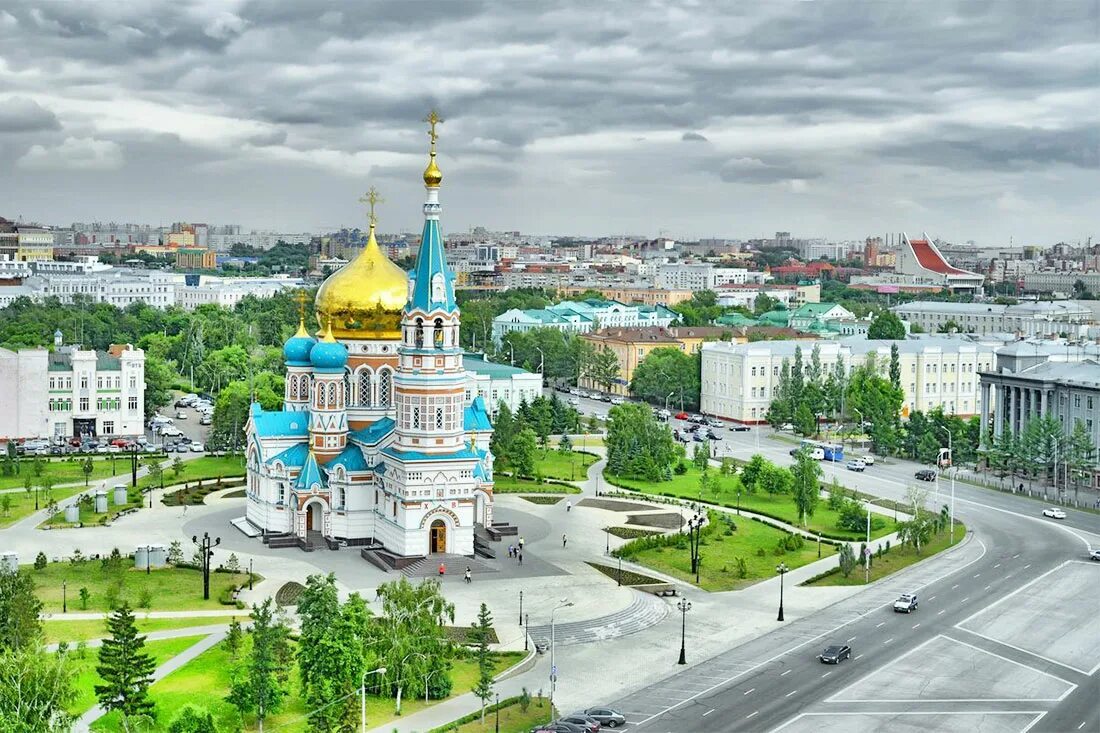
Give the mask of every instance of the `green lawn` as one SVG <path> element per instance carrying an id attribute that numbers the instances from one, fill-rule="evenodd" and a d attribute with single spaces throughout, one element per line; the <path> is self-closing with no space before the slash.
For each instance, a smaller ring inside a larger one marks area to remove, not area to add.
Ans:
<path id="1" fill-rule="evenodd" d="M 29 495 L 25 492 L 21 491 L 0 495 L 0 502 L 4 496 L 10 497 L 12 503 L 6 515 L 0 508 L 0 529 L 7 527 L 35 512 L 35 495 L 33 490 Z M 51 490 L 48 498 L 40 489 L 39 494 L 39 508 L 45 508 L 49 497 L 59 502 L 79 492 L 84 491 L 84 486 L 65 488 L 55 488 Z"/>
<path id="2" fill-rule="evenodd" d="M 103 682 L 95 670 L 98 663 L 98 649 L 90 648 L 85 650 L 83 658 L 73 658 L 74 687 L 76 692 L 68 707 L 69 712 L 78 715 L 84 713 L 96 703 L 94 685 Z M 146 641 L 145 648 L 153 657 L 158 667 L 192 646 L 205 637 L 197 636 L 150 641 Z"/>
<path id="3" fill-rule="evenodd" d="M 205 480 L 233 477 L 240 477 L 245 475 L 244 458 L 240 455 L 219 457 L 205 456 L 192 460 L 180 461 L 181 472 L 177 473 L 172 466 L 175 461 L 174 456 L 164 470 L 163 482 L 165 486 L 169 486 L 190 481 Z M 148 476 L 139 478 L 138 483 L 139 488 L 160 485 Z"/>
<path id="4" fill-rule="evenodd" d="M 62 608 L 63 581 L 68 582 L 66 591 L 69 611 L 109 612 L 108 595 L 111 587 L 117 588 L 119 600 L 128 602 L 140 616 L 139 605 L 143 590 L 149 590 L 150 604 L 148 610 L 166 611 L 227 608 L 217 600 L 221 594 L 234 586 L 247 583 L 247 573 L 236 574 L 212 572 L 210 576 L 210 601 L 202 599 L 202 572 L 194 569 L 169 567 L 153 570 L 149 573 L 133 569 L 133 560 L 124 557 L 122 570 L 105 570 L 99 560 L 91 560 L 75 566 L 67 562 L 49 563 L 44 570 L 34 570 L 32 566 L 21 566 L 21 572 L 33 577 L 36 587 L 36 594 L 43 602 L 45 612 L 60 613 Z M 80 606 L 79 591 L 80 587 L 86 587 L 90 594 L 86 610 Z M 229 555 L 215 550 L 214 564 L 223 562 Z M 185 552 L 188 556 L 194 547 L 185 547 Z"/>
<path id="5" fill-rule="evenodd" d="M 721 526 L 713 533 L 703 539 L 700 552 L 701 559 L 699 588 L 709 591 L 723 591 L 734 590 L 759 580 L 774 576 L 776 567 L 781 561 L 792 569 L 818 560 L 818 551 L 816 542 L 806 541 L 802 550 L 788 551 L 776 556 L 773 548 L 788 534 L 758 521 L 734 517 L 737 530 L 727 536 Z M 690 552 L 685 534 L 682 548 L 673 546 L 645 550 L 627 559 L 695 585 L 695 576 L 690 573 Z M 748 566 L 745 579 L 738 576 L 736 558 L 743 558 Z M 833 554 L 836 548 L 832 545 L 821 543 L 822 558 Z M 757 554 L 759 549 L 765 550 L 762 557 Z"/>
<path id="6" fill-rule="evenodd" d="M 106 619 L 60 620 L 65 618 L 59 614 L 56 618 L 43 622 L 46 643 L 65 641 L 71 644 L 105 637 L 107 633 L 106 628 Z M 210 617 L 142 618 L 139 610 L 137 614 L 136 625 L 140 633 L 145 634 L 151 632 L 221 624 L 228 625 L 232 618 L 228 616 Z M 246 619 L 247 612 L 243 611 L 237 619 L 243 623 Z M 77 610 L 70 604 L 70 613 Z"/>
<path id="7" fill-rule="evenodd" d="M 518 478 L 498 472 L 494 477 L 494 493 L 541 493 L 564 494 L 581 494 L 581 489 L 571 484 L 555 483 L 540 483 L 530 479 Z"/>
<path id="8" fill-rule="evenodd" d="M 533 698 L 526 712 L 522 711 L 518 703 L 501 707 L 499 711 L 499 733 L 527 733 L 539 725 L 556 717 L 556 712 L 549 704 L 545 698 Z M 453 728 L 444 728 L 444 730 L 460 733 L 497 733 L 497 712 L 485 712 L 485 718 L 483 723 L 480 718 Z"/>
<path id="9" fill-rule="evenodd" d="M 919 556 L 912 547 L 894 544 L 888 553 L 880 557 L 873 557 L 870 575 L 871 583 L 951 547 L 950 532 L 946 530 L 935 536 L 929 544 L 923 547 Z M 802 585 L 817 586 L 854 586 L 865 585 L 865 572 L 861 563 L 846 579 L 840 571 Z M 955 532 L 956 544 L 965 537 L 966 527 L 960 523 L 956 522 Z"/>
<path id="10" fill-rule="evenodd" d="M 655 483 L 613 476 L 605 472 L 605 479 L 623 487 L 651 494 L 668 494 L 696 501 L 700 499 L 730 508 L 740 507 L 745 510 L 759 512 L 796 526 L 801 526 L 796 507 L 790 495 L 781 494 L 773 495 L 761 491 L 751 495 L 742 491 L 738 499 L 738 490 L 741 486 L 739 476 L 720 476 L 713 467 L 712 473 L 719 476 L 718 485 L 720 489 L 718 493 L 709 492 L 701 498 L 699 486 L 700 472 L 690 464 L 687 473 L 673 476 L 671 481 Z M 866 537 L 865 532 L 855 532 L 838 528 L 839 514 L 828 507 L 824 495 L 805 529 L 811 532 L 822 532 L 833 536 L 857 540 Z M 885 526 L 871 533 L 872 539 L 890 534 L 895 531 L 894 521 L 885 515 L 877 515 L 885 521 Z"/>
<path id="11" fill-rule="evenodd" d="M 243 721 L 237 710 L 223 699 L 228 691 L 231 659 L 222 646 L 218 645 L 202 654 L 151 687 L 151 696 L 156 704 L 158 730 L 164 730 L 182 707 L 190 702 L 206 708 L 214 715 L 219 731 L 256 730 L 255 721 L 250 716 Z M 281 711 L 265 720 L 265 729 L 298 732 L 306 730 L 306 722 L 302 717 L 307 710 L 300 696 L 298 672 L 295 664 L 289 671 L 290 693 Z M 368 728 L 396 719 L 393 699 L 369 696 L 367 702 Z M 460 695 L 470 690 L 477 676 L 476 663 L 469 661 L 457 661 L 452 671 L 453 695 Z M 524 656 L 519 651 L 496 655 L 496 672 L 501 672 L 518 662 Z M 102 717 L 92 728 L 97 731 L 120 731 L 116 715 Z M 402 715 L 408 715 L 426 707 L 423 699 L 404 698 L 402 702 Z"/>
<path id="12" fill-rule="evenodd" d="M 17 488 L 23 487 L 25 478 L 30 477 L 37 482 L 47 478 L 52 479 L 55 485 L 75 482 L 84 483 L 85 476 L 81 468 L 84 458 L 67 457 L 37 458 L 26 457 L 19 459 L 18 473 L 11 475 L 0 475 L 0 489 Z M 129 472 L 131 464 L 128 455 L 116 454 L 113 460 L 109 457 L 93 457 L 93 471 L 89 477 L 90 481 Z M 40 477 L 35 476 L 34 472 L 36 459 L 43 470 Z"/>
<path id="13" fill-rule="evenodd" d="M 122 506 L 113 504 L 113 491 L 109 489 L 107 493 L 108 503 L 108 511 L 104 513 L 98 513 L 86 505 L 80 508 L 78 522 L 72 524 L 66 520 L 64 510 L 58 512 L 51 516 L 38 527 L 47 526 L 57 528 L 66 528 L 82 526 L 93 526 L 104 524 L 112 519 L 122 511 L 135 508 L 139 509 L 147 505 L 145 498 L 136 490 L 128 489 L 128 502 Z"/>
<path id="14" fill-rule="evenodd" d="M 599 459 L 594 455 L 577 451 L 572 451 L 566 455 L 555 450 L 549 450 L 543 455 L 536 455 L 536 466 L 543 477 L 560 480 L 571 481 L 584 481 L 587 477 L 587 469 Z"/>

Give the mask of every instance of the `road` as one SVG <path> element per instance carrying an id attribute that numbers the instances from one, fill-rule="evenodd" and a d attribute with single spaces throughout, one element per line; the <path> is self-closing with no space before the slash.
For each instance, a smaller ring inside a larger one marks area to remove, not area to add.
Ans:
<path id="1" fill-rule="evenodd" d="M 901 578 L 925 576 L 918 589 L 887 579 L 863 593 L 690 667 L 611 704 L 627 713 L 631 727 L 646 731 L 871 731 L 917 724 L 928 730 L 1100 731 L 1100 679 L 1100 635 L 1095 632 L 1096 595 L 1083 589 L 1100 587 L 1100 564 L 1086 561 L 1088 549 L 1100 545 L 1100 515 L 1070 510 L 1064 523 L 1042 518 L 1039 502 L 956 482 L 955 511 L 974 533 L 966 565 L 939 577 L 934 575 L 939 559 Z M 888 498 L 904 499 L 908 485 L 928 488 L 931 509 L 950 503 L 949 481 L 924 484 L 914 478 L 918 463 L 881 459 L 864 473 L 848 472 L 842 465 L 822 463 L 826 481 L 835 476 L 845 485 Z M 790 463 L 791 442 L 775 439 L 769 427 L 742 432 L 724 431 L 715 453 L 746 459 L 757 452 L 780 464 Z M 851 645 L 854 658 L 832 667 L 816 660 L 823 646 L 834 643 Z M 892 612 L 892 601 L 901 590 L 917 590 L 921 607 L 911 615 Z M 581 398 L 582 412 L 606 415 L 610 404 Z"/>

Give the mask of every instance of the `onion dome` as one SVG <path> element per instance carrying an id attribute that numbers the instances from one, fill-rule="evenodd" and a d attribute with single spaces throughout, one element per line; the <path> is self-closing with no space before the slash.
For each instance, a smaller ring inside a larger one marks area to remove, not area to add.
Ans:
<path id="1" fill-rule="evenodd" d="M 348 360 L 348 351 L 345 345 L 336 341 L 329 324 L 322 339 L 313 346 L 309 356 L 311 365 L 315 371 L 324 373 L 343 372 Z"/>
<path id="2" fill-rule="evenodd" d="M 304 326 L 304 320 L 300 319 L 297 332 L 284 343 L 283 350 L 284 360 L 287 366 L 310 366 L 310 351 L 316 343 L 316 339 L 309 335 Z"/>

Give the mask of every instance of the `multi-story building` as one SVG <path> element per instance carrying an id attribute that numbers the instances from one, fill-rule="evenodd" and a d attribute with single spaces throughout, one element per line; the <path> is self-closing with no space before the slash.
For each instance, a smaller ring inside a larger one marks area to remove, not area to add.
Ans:
<path id="1" fill-rule="evenodd" d="M 161 271 L 120 268 L 111 268 L 107 270 L 92 270 L 82 273 L 37 275 L 25 282 L 35 291 L 35 298 L 56 297 L 63 303 L 72 303 L 75 296 L 82 296 L 94 302 L 104 302 L 122 308 L 132 303 L 139 302 L 162 308 L 174 305 L 174 283 L 176 276 Z"/>
<path id="2" fill-rule="evenodd" d="M 53 259 L 53 234 L 51 230 L 43 227 L 15 223 L 0 217 L 0 257 L 19 262 L 29 262 Z"/>
<path id="3" fill-rule="evenodd" d="M 176 268 L 181 269 L 201 269 L 212 270 L 217 268 L 217 256 L 215 251 L 210 249 L 194 248 L 181 248 L 176 251 L 175 264 Z"/>
<path id="4" fill-rule="evenodd" d="M 737 284 L 729 283 L 720 287 L 715 290 L 719 304 L 725 306 L 743 306 L 752 309 L 759 295 L 766 295 L 778 301 L 788 308 L 800 306 L 807 303 L 820 303 L 820 283 L 814 279 L 793 284 L 783 284 L 771 282 L 764 284 Z"/>
<path id="5" fill-rule="evenodd" d="M 789 327 L 800 330 L 818 330 L 829 327 L 842 321 L 853 320 L 856 316 L 838 303 L 806 303 L 793 312 L 788 321 Z"/>
<path id="6" fill-rule="evenodd" d="M 655 285 L 659 288 L 695 291 L 714 290 L 728 283 L 740 284 L 753 283 L 764 283 L 768 276 L 762 272 L 755 272 L 740 268 L 722 268 L 710 263 L 665 263 L 658 266 Z"/>
<path id="7" fill-rule="evenodd" d="M 507 333 L 518 331 L 524 332 L 540 328 L 551 328 L 574 333 L 586 333 L 602 327 L 615 327 L 626 328 L 656 326 L 668 326 L 677 320 L 677 314 L 663 306 L 629 305 L 616 301 L 589 300 L 580 301 L 563 301 L 543 309 L 513 309 L 505 312 L 493 319 L 493 339 L 498 345 Z"/>
<path id="8" fill-rule="evenodd" d="M 641 287 L 602 287 L 598 288 L 578 287 L 565 287 L 558 290 L 559 295 L 565 297 L 580 295 L 590 290 L 597 290 L 603 298 L 624 303 L 638 303 L 651 306 L 661 305 L 666 307 L 670 307 L 691 299 L 693 295 L 692 291 L 684 289 L 669 290 L 669 289 Z"/>
<path id="9" fill-rule="evenodd" d="M 42 348 L 14 351 L 0 349 L 0 383 L 19 386 L 0 394 L 0 439 L 35 438 L 59 439 L 74 436 L 136 436 L 143 433 L 144 409 L 144 352 L 129 345 L 113 345 L 106 353 L 63 345 L 61 333 L 56 332 L 54 352 Z"/>
<path id="10" fill-rule="evenodd" d="M 529 403 L 542 394 L 542 376 L 510 365 L 488 361 L 481 355 L 465 353 L 463 363 L 467 371 L 466 402 L 471 405 L 476 397 L 481 397 L 490 416 L 494 418 L 501 404 L 506 404 L 513 413 L 519 409 L 521 403 Z"/>
<path id="11" fill-rule="evenodd" d="M 186 310 L 193 310 L 202 305 L 212 304 L 227 308 L 232 308 L 246 297 L 269 298 L 288 289 L 303 287 L 303 281 L 299 278 L 280 276 L 265 278 L 221 278 L 204 276 L 195 285 L 188 282 L 176 283 L 174 289 L 174 302 Z"/>
<path id="12" fill-rule="evenodd" d="M 872 353 L 885 375 L 889 365 L 891 346 L 898 345 L 903 397 L 902 415 L 907 416 L 913 410 L 927 411 L 939 406 L 948 414 L 971 415 L 979 412 L 978 372 L 990 370 L 999 341 L 939 336 L 928 336 L 900 341 L 870 340 L 858 336 L 817 343 L 824 373 L 831 371 L 839 359 L 847 373 L 865 363 Z M 763 423 L 776 390 L 783 362 L 793 363 L 796 348 L 802 348 L 804 363 L 808 363 L 814 346 L 790 341 L 762 341 L 748 344 L 705 343 L 702 350 L 701 399 L 703 412 L 746 423 Z"/>
<path id="13" fill-rule="evenodd" d="M 917 301 L 890 308 L 902 319 L 920 327 L 926 332 L 933 333 L 945 328 L 954 328 L 960 332 L 982 334 L 1005 333 L 1021 335 L 1027 337 L 1067 334 L 1072 336 L 1085 335 L 1094 318 L 1091 310 L 1073 301 L 1055 301 L 1023 302 L 1013 305 L 990 303 L 969 303 L 926 301 Z"/>
<path id="14" fill-rule="evenodd" d="M 944 287 L 953 292 L 979 292 L 984 282 L 984 275 L 955 267 L 950 264 L 933 241 L 925 234 L 922 238 L 912 239 L 902 232 L 900 245 L 897 251 L 896 273 L 906 277 L 909 284 L 922 285 L 930 284 Z"/>
<path id="15" fill-rule="evenodd" d="M 1039 293 L 1053 293 L 1074 294 L 1076 282 L 1080 281 L 1087 291 L 1095 295 L 1100 295 L 1100 272 L 1077 272 L 1040 271 L 1023 274 L 1023 287 L 1026 292 Z"/>

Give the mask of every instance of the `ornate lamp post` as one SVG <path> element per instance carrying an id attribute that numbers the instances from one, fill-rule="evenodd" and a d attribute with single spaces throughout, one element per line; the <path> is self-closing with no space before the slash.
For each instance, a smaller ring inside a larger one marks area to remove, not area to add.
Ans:
<path id="1" fill-rule="evenodd" d="M 677 609 L 681 611 L 682 615 L 682 625 L 681 648 L 678 663 L 680 665 L 686 665 L 686 613 L 690 610 L 692 606 L 691 602 L 685 599 L 681 599 L 677 604 Z"/>
<path id="2" fill-rule="evenodd" d="M 194 535 L 192 541 L 200 546 L 202 553 L 202 565 L 204 592 L 204 600 L 209 600 L 210 561 L 213 555 L 212 547 L 220 545 L 220 537 L 211 539 L 208 533 L 206 531 L 201 539 Z"/>
<path id="3" fill-rule="evenodd" d="M 696 578 L 696 583 L 699 584 L 700 580 L 699 576 L 700 570 L 700 550 L 701 530 L 706 521 L 704 515 L 696 514 L 688 521 L 688 528 L 689 546 L 691 562 L 691 572 L 695 574 Z"/>
<path id="4" fill-rule="evenodd" d="M 781 585 L 780 600 L 777 620 L 781 622 L 784 621 L 783 587 L 784 585 L 783 577 L 790 569 L 782 562 L 777 566 L 776 571 L 780 575 Z"/>

